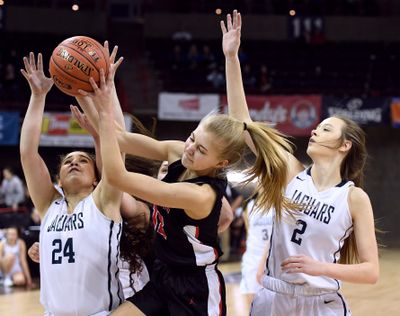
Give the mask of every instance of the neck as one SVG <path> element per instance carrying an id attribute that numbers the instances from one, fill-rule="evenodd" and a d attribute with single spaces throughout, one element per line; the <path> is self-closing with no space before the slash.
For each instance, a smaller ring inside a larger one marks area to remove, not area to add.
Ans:
<path id="1" fill-rule="evenodd" d="M 318 191 L 322 191 L 329 188 L 333 187 L 340 183 L 342 179 L 340 172 L 340 162 L 333 160 L 329 161 L 319 162 L 314 162 L 311 169 L 311 174 L 314 184 Z"/>
<path id="2" fill-rule="evenodd" d="M 69 213 L 74 211 L 74 210 L 78 203 L 92 193 L 92 191 L 87 191 L 89 192 L 83 191 L 85 192 L 73 193 L 65 193 L 64 191 L 66 201 L 67 203 L 67 208 Z"/>

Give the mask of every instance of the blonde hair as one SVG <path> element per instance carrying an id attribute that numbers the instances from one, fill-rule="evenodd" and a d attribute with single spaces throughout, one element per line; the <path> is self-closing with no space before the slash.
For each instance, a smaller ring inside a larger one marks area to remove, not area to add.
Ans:
<path id="1" fill-rule="evenodd" d="M 292 145 L 282 134 L 272 127 L 262 123 L 252 122 L 244 124 L 243 122 L 228 116 L 219 114 L 220 115 L 210 115 L 203 119 L 201 123 L 207 131 L 212 133 L 221 141 L 220 158 L 228 160 L 230 168 L 237 168 L 242 161 L 245 154 L 249 152 L 248 148 L 245 141 L 245 133 L 249 133 L 257 151 L 255 161 L 252 165 L 244 171 L 246 176 L 243 183 L 247 184 L 258 178 L 257 185 L 251 196 L 257 195 L 255 206 L 265 212 L 274 207 L 279 221 L 283 210 L 289 210 L 298 209 L 298 206 L 283 196 L 287 181 L 287 152 L 292 152 Z"/>

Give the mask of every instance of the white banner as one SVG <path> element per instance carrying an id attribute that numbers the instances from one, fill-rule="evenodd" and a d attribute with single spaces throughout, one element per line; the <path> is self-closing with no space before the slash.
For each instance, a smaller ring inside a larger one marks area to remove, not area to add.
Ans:
<path id="1" fill-rule="evenodd" d="M 93 137 L 85 130 L 81 129 L 76 120 L 72 118 L 71 112 L 45 112 L 43 118 L 40 142 L 40 146 L 69 147 L 81 147 L 90 148 L 94 147 Z M 130 130 L 132 123 L 129 115 L 124 114 L 126 129 Z"/>
<path id="2" fill-rule="evenodd" d="M 199 121 L 209 113 L 213 111 L 218 111 L 220 103 L 220 99 L 218 94 L 196 94 L 174 93 L 159 93 L 158 112 L 158 118 L 161 120 L 192 121 Z"/>

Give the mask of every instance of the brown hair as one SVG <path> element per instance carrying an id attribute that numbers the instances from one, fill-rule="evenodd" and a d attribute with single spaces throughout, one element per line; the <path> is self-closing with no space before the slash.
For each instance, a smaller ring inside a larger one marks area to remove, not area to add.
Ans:
<path id="1" fill-rule="evenodd" d="M 342 143 L 346 140 L 351 141 L 352 145 L 348 153 L 342 162 L 341 167 L 341 177 L 344 179 L 353 181 L 355 185 L 362 188 L 364 183 L 364 169 L 368 155 L 367 153 L 366 146 L 365 133 L 357 123 L 352 120 L 342 116 L 337 115 L 333 116 L 344 122 L 344 126 L 342 129 L 342 134 L 341 139 Z M 341 251 L 341 255 L 339 263 L 360 263 L 354 230 L 345 241 Z"/>
<path id="2" fill-rule="evenodd" d="M 342 129 L 342 134 L 341 139 L 342 143 L 346 140 L 352 141 L 350 142 L 353 144 L 345 158 L 342 162 L 341 167 L 341 174 L 342 178 L 353 181 L 355 185 L 362 188 L 364 183 L 364 169 L 366 162 L 368 156 L 366 146 L 365 134 L 359 125 L 352 120 L 345 117 L 339 116 L 333 116 L 343 121 L 345 125 Z"/>
<path id="3" fill-rule="evenodd" d="M 252 140 L 255 146 L 257 153 L 254 164 L 244 171 L 246 178 L 243 183 L 247 184 L 257 178 L 257 185 L 252 195 L 257 192 L 256 207 L 266 212 L 272 207 L 276 210 L 277 218 L 280 219 L 282 211 L 288 209 L 298 209 L 298 206 L 283 196 L 287 181 L 287 153 L 292 151 L 291 143 L 280 133 L 275 129 L 270 126 L 263 123 L 252 122 L 244 124 L 244 123 L 226 115 L 210 115 L 203 119 L 201 123 L 207 131 L 211 132 L 220 140 L 222 145 L 220 157 L 229 161 L 230 168 L 237 168 L 242 161 L 245 154 L 249 151 L 245 141 L 245 133 L 249 133 Z"/>

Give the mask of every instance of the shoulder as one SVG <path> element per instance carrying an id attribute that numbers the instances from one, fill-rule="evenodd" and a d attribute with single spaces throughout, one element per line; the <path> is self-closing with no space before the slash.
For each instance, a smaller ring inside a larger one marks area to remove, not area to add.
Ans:
<path id="1" fill-rule="evenodd" d="M 362 189 L 358 187 L 354 186 L 353 186 L 349 188 L 349 202 L 352 203 L 358 203 L 366 201 L 369 201 L 369 197 L 367 193 Z"/>
<path id="2" fill-rule="evenodd" d="M 349 206 L 352 216 L 354 216 L 369 209 L 371 209 L 371 204 L 370 199 L 367 193 L 362 189 L 358 187 L 353 186 L 349 188 L 348 201 Z"/>

